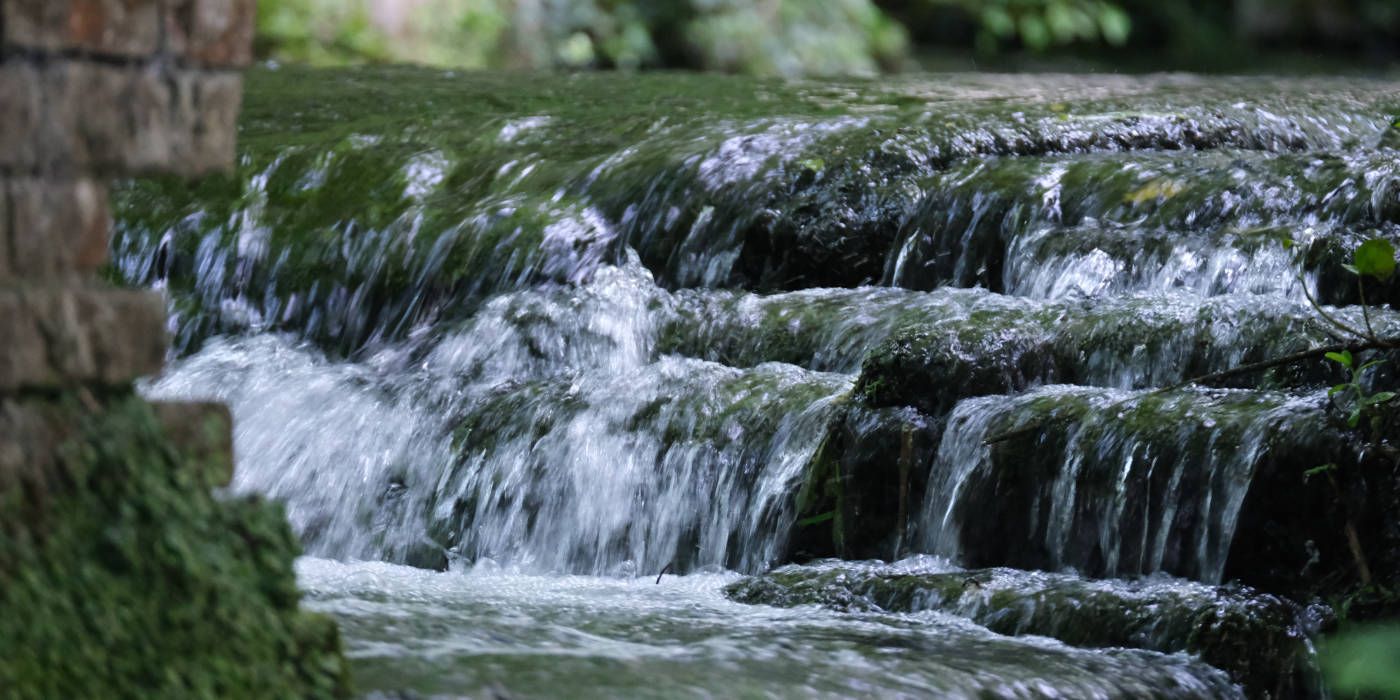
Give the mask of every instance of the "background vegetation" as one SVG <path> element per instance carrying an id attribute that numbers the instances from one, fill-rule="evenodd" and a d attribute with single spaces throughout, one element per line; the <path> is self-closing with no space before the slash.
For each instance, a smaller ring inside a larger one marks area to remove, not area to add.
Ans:
<path id="1" fill-rule="evenodd" d="M 1281 52 L 1331 56 L 1351 64 L 1378 65 L 1394 61 L 1400 53 L 1400 0 L 361 0 L 359 0 L 261 0 L 258 47 L 263 58 L 321 64 L 403 61 L 462 68 L 689 68 L 788 76 L 865 74 L 911 67 L 931 55 L 952 54 L 1003 63 L 1016 56 L 1087 58 L 1122 65 L 1230 70 Z"/>

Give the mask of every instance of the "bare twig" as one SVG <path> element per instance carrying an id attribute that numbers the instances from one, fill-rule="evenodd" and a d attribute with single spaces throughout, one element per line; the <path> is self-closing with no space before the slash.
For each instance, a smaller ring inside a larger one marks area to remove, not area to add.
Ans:
<path id="1" fill-rule="evenodd" d="M 1365 339 L 1368 335 L 1343 323 L 1327 312 L 1317 300 L 1313 297 L 1306 281 L 1300 273 L 1299 279 L 1303 293 L 1310 304 L 1321 317 L 1338 328 L 1355 337 Z"/>
<path id="2" fill-rule="evenodd" d="M 1258 362 L 1242 365 L 1218 372 L 1196 377 L 1156 390 L 1152 394 L 1160 394 L 1183 388 L 1195 384 L 1217 381 L 1239 375 L 1252 373 L 1307 360 L 1323 357 L 1330 353 L 1348 351 L 1355 353 L 1370 350 L 1393 348 L 1400 344 L 1400 338 L 1378 339 L 1359 342 L 1343 343 L 1320 347 Z"/>
<path id="3" fill-rule="evenodd" d="M 1359 297 L 1361 304 L 1363 318 L 1369 339 L 1376 340 L 1377 338 L 1370 319 L 1369 308 L 1364 291 L 1364 281 L 1359 275 L 1357 281 Z"/>

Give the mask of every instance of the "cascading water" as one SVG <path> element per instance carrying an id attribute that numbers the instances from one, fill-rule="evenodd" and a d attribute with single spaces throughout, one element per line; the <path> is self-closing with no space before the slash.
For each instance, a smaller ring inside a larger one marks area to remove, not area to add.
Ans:
<path id="1" fill-rule="evenodd" d="M 1183 697 L 1270 696 L 1223 658 L 1204 663 L 1175 636 L 1106 644 L 1064 636 L 1074 605 L 1052 608 L 1056 624 L 1009 630 L 949 606 L 796 614 L 726 602 L 721 587 L 808 553 L 940 554 L 966 566 L 1012 566 L 1112 578 L 1155 574 L 1152 591 L 1181 593 L 1180 615 L 1201 616 L 1254 594 L 1205 595 L 1206 585 L 1241 576 L 1233 549 L 1263 538 L 1251 493 L 1346 449 L 1327 423 L 1322 388 L 1337 378 L 1322 362 L 1227 379 L 1229 390 L 1152 389 L 1332 341 L 1304 294 L 1345 305 L 1355 291 L 1335 270 L 1357 237 L 1400 234 L 1400 168 L 1394 155 L 1368 146 L 1400 102 L 1371 83 L 1287 81 L 1268 91 L 1234 80 L 962 77 L 869 84 L 748 83 L 696 76 L 566 77 L 533 87 L 401 68 L 302 76 L 267 70 L 252 74 L 239 174 L 198 185 L 132 184 L 123 193 L 114 257 L 122 277 L 168 290 L 180 358 L 143 388 L 150 397 L 225 400 L 236 414 L 236 489 L 282 501 L 309 554 L 301 573 L 312 602 L 343 620 L 367 690 L 470 693 L 496 685 L 523 693 L 653 694 L 656 676 L 699 694 Z M 1340 307 L 1330 313 L 1344 323 L 1400 328 L 1400 316 Z M 1290 606 L 1269 604 L 1294 636 L 1305 626 Z M 774 671 L 794 662 L 822 667 L 802 678 Z M 1138 583 L 1107 581 L 1087 588 L 1130 594 Z M 378 562 L 454 570 L 435 575 Z"/>

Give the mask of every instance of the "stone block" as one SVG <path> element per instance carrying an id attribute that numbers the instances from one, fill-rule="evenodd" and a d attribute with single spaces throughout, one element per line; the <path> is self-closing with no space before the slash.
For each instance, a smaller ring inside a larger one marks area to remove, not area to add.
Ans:
<path id="1" fill-rule="evenodd" d="M 90 179 L 52 180 L 22 177 L 18 178 L 0 178 L 0 250 L 0 278 L 50 278 L 68 273 L 86 273 L 96 271 L 106 259 L 108 238 L 111 222 L 106 185 Z"/>
<path id="2" fill-rule="evenodd" d="M 8 198 L 4 185 L 0 183 L 0 281 L 15 275 L 10 251 L 13 239 L 11 232 Z"/>
<path id="3" fill-rule="evenodd" d="M 179 131 L 187 140 L 178 157 L 165 169 L 189 177 L 230 170 L 236 160 L 236 143 L 238 119 L 242 101 L 242 76 L 234 73 L 208 73 L 187 71 L 179 74 L 179 91 L 184 109 L 179 120 Z"/>
<path id="4" fill-rule="evenodd" d="M 7 61 L 0 64 L 0 124 L 5 125 L 0 130 L 0 167 L 31 169 L 39 160 L 40 145 L 38 139 L 44 128 L 43 96 L 41 72 L 38 67 L 25 61 Z"/>
<path id="5" fill-rule="evenodd" d="M 77 286 L 0 286 L 0 337 L 6 341 L 6 352 L 0 355 L 0 392 L 28 389 L 55 389 L 81 384 L 116 387 L 128 385 L 134 379 L 159 371 L 167 345 L 164 302 L 157 293 L 141 290 L 123 290 L 94 285 Z"/>
<path id="6" fill-rule="evenodd" d="M 20 49 L 53 53 L 81 53 L 132 58 L 151 56 L 160 49 L 162 0 L 0 0 L 0 27 L 3 32 L 3 44 L 6 49 Z"/>
<path id="7" fill-rule="evenodd" d="M 228 169 L 233 163 L 237 116 L 241 103 L 241 77 L 235 73 L 174 68 L 166 64 L 116 65 L 83 61 L 65 61 L 37 64 L 19 60 L 0 63 L 0 122 L 8 126 L 0 136 L 0 172 L 70 176 L 85 173 L 100 175 L 142 175 L 162 173 L 197 176 Z"/>
<path id="8" fill-rule="evenodd" d="M 244 67 L 252 63 L 252 48 L 255 26 L 255 0 L 172 0 L 165 18 L 166 51 L 189 63 L 214 67 Z"/>

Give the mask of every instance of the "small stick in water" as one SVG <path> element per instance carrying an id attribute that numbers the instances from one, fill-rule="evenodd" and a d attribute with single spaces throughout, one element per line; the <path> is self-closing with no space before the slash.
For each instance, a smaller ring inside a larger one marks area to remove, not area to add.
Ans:
<path id="1" fill-rule="evenodd" d="M 668 563 L 661 571 L 658 576 L 655 583 L 659 585 L 663 576 L 668 573 L 672 571 L 672 563 Z"/>

